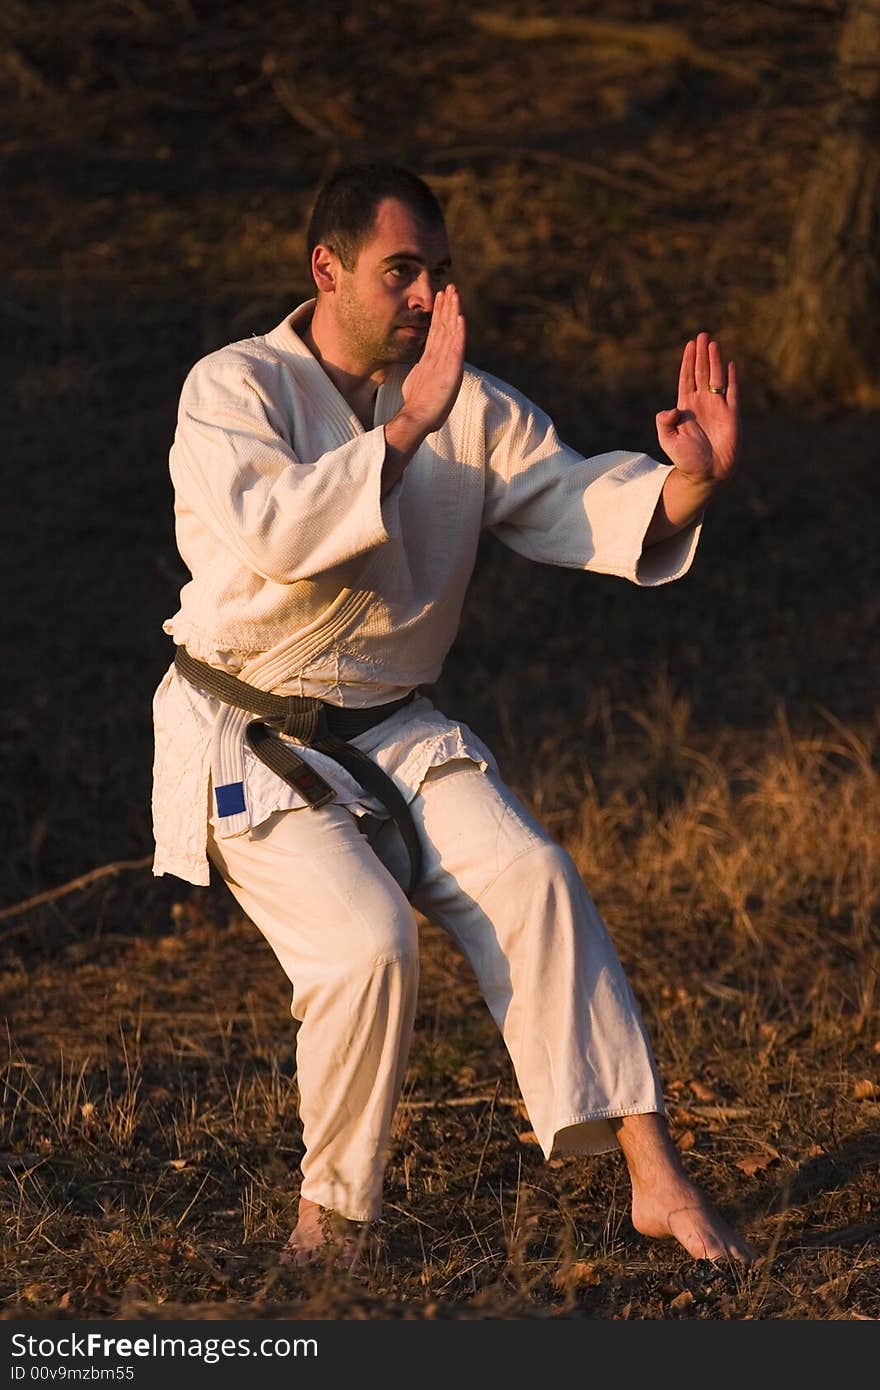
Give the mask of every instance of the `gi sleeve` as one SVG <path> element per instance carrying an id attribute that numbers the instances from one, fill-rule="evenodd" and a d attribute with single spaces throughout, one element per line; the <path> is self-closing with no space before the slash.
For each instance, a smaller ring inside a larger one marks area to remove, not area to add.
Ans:
<path id="1" fill-rule="evenodd" d="M 614 451 L 586 458 L 562 442 L 548 416 L 513 388 L 491 377 L 483 378 L 487 399 L 484 421 L 487 470 L 483 525 L 517 553 L 535 561 L 619 576 L 645 587 L 676 580 L 690 568 L 699 536 L 701 518 L 677 534 L 643 551 L 643 540 L 671 467 L 640 453 Z"/>
<path id="2" fill-rule="evenodd" d="M 299 460 L 292 449 L 290 424 L 280 403 L 284 395 L 256 375 L 243 358 L 221 352 L 197 362 L 184 384 L 169 464 L 178 504 L 190 510 L 243 564 L 270 581 L 290 583 L 315 576 L 387 542 L 380 492 L 386 444 L 382 427 L 360 434 L 307 463 Z"/>

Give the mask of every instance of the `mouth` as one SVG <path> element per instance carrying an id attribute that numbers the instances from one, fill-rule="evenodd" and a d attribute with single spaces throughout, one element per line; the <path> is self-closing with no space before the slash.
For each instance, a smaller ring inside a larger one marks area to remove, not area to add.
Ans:
<path id="1" fill-rule="evenodd" d="M 410 336 L 417 337 L 423 337 L 427 335 L 428 329 L 428 325 L 401 325 L 398 330 Z"/>

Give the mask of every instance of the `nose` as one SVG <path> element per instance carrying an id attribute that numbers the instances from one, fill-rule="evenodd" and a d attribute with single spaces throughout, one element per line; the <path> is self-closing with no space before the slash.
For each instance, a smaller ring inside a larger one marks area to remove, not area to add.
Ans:
<path id="1" fill-rule="evenodd" d="M 437 291 L 428 272 L 425 270 L 411 283 L 408 304 L 410 310 L 424 313 L 429 315 L 432 311 Z"/>

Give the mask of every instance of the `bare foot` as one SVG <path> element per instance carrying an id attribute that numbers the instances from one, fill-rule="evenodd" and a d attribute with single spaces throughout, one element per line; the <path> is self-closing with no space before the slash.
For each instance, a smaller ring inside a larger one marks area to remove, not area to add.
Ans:
<path id="1" fill-rule="evenodd" d="M 759 1259 L 758 1251 L 729 1225 L 706 1195 L 688 1176 L 662 1116 L 653 1113 L 627 1116 L 613 1121 L 617 1138 L 626 1159 L 632 1186 L 632 1220 L 636 1230 L 649 1237 L 676 1240 L 695 1259 L 735 1262 L 747 1268 Z"/>
<path id="2" fill-rule="evenodd" d="M 361 1251 L 366 1224 L 349 1220 L 301 1196 L 299 1200 L 297 1225 L 288 1240 L 279 1258 L 282 1266 L 302 1268 L 320 1261 L 330 1261 L 334 1268 L 347 1271 L 353 1267 Z"/>
<path id="3" fill-rule="evenodd" d="M 758 1252 L 729 1225 L 702 1191 L 686 1177 L 666 1187 L 654 1187 L 649 1192 L 639 1191 L 633 1184 L 632 1221 L 638 1231 L 647 1237 L 676 1239 L 694 1259 L 737 1262 L 747 1268 L 757 1260 Z"/>

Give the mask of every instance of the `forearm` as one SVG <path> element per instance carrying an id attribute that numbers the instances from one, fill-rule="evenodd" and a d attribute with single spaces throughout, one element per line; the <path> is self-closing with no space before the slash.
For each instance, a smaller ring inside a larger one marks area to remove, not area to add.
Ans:
<path id="1" fill-rule="evenodd" d="M 403 475 L 406 467 L 430 431 L 417 421 L 406 410 L 402 410 L 383 426 L 386 444 L 385 460 L 382 468 L 380 494 L 383 498 L 393 488 Z"/>
<path id="2" fill-rule="evenodd" d="M 714 493 L 718 491 L 719 483 L 711 481 L 695 481 L 674 467 L 667 476 L 653 515 L 644 537 L 643 547 L 649 547 L 676 534 L 688 526 L 701 515 Z"/>
<path id="3" fill-rule="evenodd" d="M 218 401 L 200 401 L 182 410 L 168 464 L 181 517 L 191 516 L 208 533 L 222 540 L 248 569 L 277 583 L 288 584 L 325 572 L 388 541 L 375 486 L 381 490 L 385 448 L 381 430 L 375 429 L 358 436 L 306 463 L 297 458 L 285 439 L 247 405 L 220 395 Z"/>

